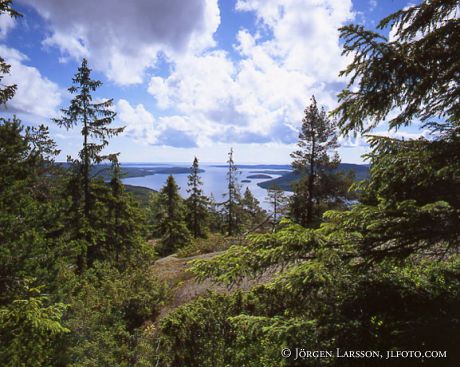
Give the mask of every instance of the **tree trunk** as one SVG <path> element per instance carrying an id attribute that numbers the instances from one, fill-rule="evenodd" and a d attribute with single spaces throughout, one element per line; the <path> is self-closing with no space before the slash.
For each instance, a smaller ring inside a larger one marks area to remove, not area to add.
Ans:
<path id="1" fill-rule="evenodd" d="M 307 193 L 308 191 L 307 206 L 307 213 L 306 224 L 309 225 L 312 223 L 313 219 L 313 201 L 314 189 L 315 167 L 315 148 L 316 150 L 315 143 L 315 137 L 313 133 L 312 144 L 312 146 L 310 162 L 310 172 L 308 182 L 308 186 Z"/>

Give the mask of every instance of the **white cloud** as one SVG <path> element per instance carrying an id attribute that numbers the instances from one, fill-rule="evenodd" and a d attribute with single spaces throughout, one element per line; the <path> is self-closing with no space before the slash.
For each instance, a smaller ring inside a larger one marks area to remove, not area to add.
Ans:
<path id="1" fill-rule="evenodd" d="M 27 56 L 16 50 L 0 44 L 0 53 L 7 63 L 11 65 L 10 74 L 6 74 L 2 82 L 6 85 L 17 84 L 17 89 L 16 93 L 12 100 L 7 102 L 7 111 L 24 113 L 47 118 L 54 116 L 61 101 L 61 92 L 58 85 L 43 76 L 38 69 L 24 64 L 28 60 Z"/>
<path id="2" fill-rule="evenodd" d="M 62 54 L 61 61 L 65 62 L 69 57 L 79 60 L 84 56 L 88 57 L 96 70 L 103 71 L 109 78 L 117 83 L 125 85 L 141 83 L 146 69 L 154 66 L 160 51 L 172 55 L 180 54 L 188 50 L 200 50 L 214 46 L 213 35 L 221 20 L 216 0 L 136 0 L 135 2 L 106 0 L 80 0 L 77 5 L 74 0 L 18 0 L 22 3 L 33 6 L 49 24 L 51 34 L 44 42 L 45 47 L 58 47 Z"/>
<path id="3" fill-rule="evenodd" d="M 150 144 L 196 144 L 203 146 L 216 142 L 267 143 L 291 143 L 296 140 L 304 109 L 313 93 L 320 103 L 332 109 L 336 102 L 336 94 L 342 87 L 338 73 L 347 65 L 347 60 L 341 57 L 338 28 L 354 17 L 351 0 L 239 0 L 236 4 L 236 11 L 254 13 L 257 19 L 256 30 L 240 29 L 235 36 L 234 54 L 215 47 L 214 35 L 220 23 L 220 14 L 217 0 L 195 0 L 181 1 L 139 0 L 135 2 L 106 0 L 80 0 L 77 7 L 72 0 L 18 0 L 35 8 L 48 23 L 51 32 L 43 45 L 60 49 L 63 63 L 69 58 L 88 57 L 93 68 L 104 72 L 112 80 L 120 84 L 133 84 L 142 82 L 147 68 L 154 67 L 160 53 L 169 64 L 171 73 L 164 77 L 156 75 L 150 78 L 148 92 L 156 99 L 159 115 L 154 118 L 143 105 L 133 106 L 121 99 L 117 106 L 120 119 L 128 125 L 127 135 Z"/>
<path id="4" fill-rule="evenodd" d="M 159 109 L 176 109 L 182 116 L 188 116 L 193 127 L 200 130 L 200 144 L 210 141 L 235 142 L 294 142 L 297 138 L 296 128 L 300 125 L 304 109 L 313 93 L 320 102 L 331 108 L 336 104 L 336 93 L 340 88 L 339 71 L 345 67 L 347 60 L 342 58 L 337 28 L 353 17 L 351 0 L 275 0 L 271 1 L 247 0 L 237 2 L 236 10 L 254 12 L 258 20 L 257 30 L 252 33 L 244 28 L 237 33 L 235 48 L 239 58 L 231 58 L 227 52 L 220 50 L 210 50 L 199 53 L 187 54 L 172 60 L 172 73 L 164 78 L 156 76 L 151 78 L 148 90 L 155 98 Z"/>
<path id="5" fill-rule="evenodd" d="M 122 124 L 126 125 L 124 135 L 131 138 L 141 143 L 152 145 L 164 145 L 176 147 L 192 147 L 196 146 L 196 133 L 192 132 L 190 122 L 185 116 L 168 116 L 160 117 L 157 121 L 154 117 L 141 103 L 134 107 L 127 101 L 122 99 L 117 102 L 116 109 L 118 113 L 118 117 Z"/>
<path id="6" fill-rule="evenodd" d="M 158 134 L 154 127 L 155 120 L 152 114 L 146 110 L 144 106 L 140 104 L 133 108 L 128 101 L 122 99 L 118 101 L 116 108 L 118 117 L 122 123 L 126 125 L 124 134 L 135 139 L 148 143 L 154 143 L 157 139 Z"/>
<path id="7" fill-rule="evenodd" d="M 289 70 L 297 70 L 308 73 L 323 82 L 339 81 L 338 72 L 346 65 L 346 61 L 341 56 L 338 28 L 353 17 L 351 0 L 275 0 L 271 1 L 257 0 L 238 0 L 236 8 L 241 11 L 254 11 L 261 24 L 267 27 L 273 35 L 273 39 L 262 43 L 261 47 L 265 53 L 273 58 L 278 57 L 282 65 Z"/>

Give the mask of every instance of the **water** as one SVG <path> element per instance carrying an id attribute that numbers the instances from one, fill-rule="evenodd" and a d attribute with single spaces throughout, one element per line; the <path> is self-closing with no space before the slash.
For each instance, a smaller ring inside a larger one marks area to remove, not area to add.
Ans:
<path id="1" fill-rule="evenodd" d="M 204 164 L 199 167 L 205 171 L 200 173 L 203 184 L 203 191 L 208 196 L 213 195 L 216 202 L 220 202 L 225 201 L 223 194 L 227 192 L 227 181 L 226 179 L 227 167 L 218 167 Z M 276 178 L 281 176 L 281 174 L 273 174 L 272 171 L 286 171 L 281 169 L 261 169 L 256 166 L 253 168 L 240 168 L 239 182 L 243 194 L 247 186 L 253 194 L 259 201 L 262 208 L 269 210 L 270 206 L 266 201 L 267 191 L 257 185 L 257 183 L 269 180 L 268 178 L 256 179 L 248 179 L 247 176 L 255 173 L 253 172 L 261 173 L 267 171 L 271 171 L 268 175 L 272 178 Z M 159 191 L 165 184 L 169 174 L 155 174 L 141 177 L 135 177 L 123 179 L 123 183 L 131 185 L 147 187 Z M 180 188 L 180 193 L 184 198 L 188 196 L 187 189 L 187 180 L 188 174 L 173 174 L 177 184 Z M 186 165 L 173 165 L 131 164 L 128 166 L 135 167 L 147 168 L 158 167 L 189 167 Z M 240 182 L 246 179 L 252 181 L 248 183 Z"/>

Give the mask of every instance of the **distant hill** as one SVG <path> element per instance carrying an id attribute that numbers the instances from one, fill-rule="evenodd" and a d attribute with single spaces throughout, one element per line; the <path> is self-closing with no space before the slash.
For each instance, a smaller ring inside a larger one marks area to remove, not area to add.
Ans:
<path id="1" fill-rule="evenodd" d="M 129 165 L 125 165 L 121 164 L 122 174 L 123 178 L 142 177 L 150 175 L 159 174 L 190 174 L 190 167 L 134 167 Z M 91 173 L 93 177 L 96 176 L 100 176 L 106 181 L 110 180 L 111 174 L 111 164 L 100 164 L 92 167 Z M 69 164 L 64 162 L 60 162 L 59 165 L 65 168 L 69 168 Z M 200 169 L 199 172 L 204 172 L 204 170 Z"/>
<path id="2" fill-rule="evenodd" d="M 257 185 L 265 189 L 269 189 L 274 184 L 278 186 L 285 191 L 292 191 L 292 185 L 300 179 L 301 175 L 296 172 L 291 171 L 284 174 L 280 177 L 270 180 L 258 183 Z M 362 165 L 345 163 L 341 163 L 337 170 L 340 171 L 346 171 L 344 172 L 353 171 L 355 174 L 356 180 L 359 181 L 367 178 L 369 173 L 369 165 Z"/>

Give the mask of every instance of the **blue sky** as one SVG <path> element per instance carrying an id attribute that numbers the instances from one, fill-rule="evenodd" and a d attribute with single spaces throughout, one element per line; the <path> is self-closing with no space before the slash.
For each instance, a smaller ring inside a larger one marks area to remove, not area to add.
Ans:
<path id="1" fill-rule="evenodd" d="M 0 53 L 12 65 L 11 73 L 3 82 L 19 84 L 17 94 L 1 115 L 16 114 L 26 125 L 47 124 L 62 151 L 60 159 L 76 154 L 82 145 L 78 129 L 67 131 L 54 126 L 50 119 L 59 116 L 59 109 L 68 105 L 71 96 L 67 92 L 71 79 L 83 57 L 87 57 L 95 77 L 105 84 L 96 92 L 96 99 L 113 98 L 119 126 L 126 126 L 124 134 L 111 140 L 108 151 L 119 152 L 123 162 L 190 162 L 196 154 L 202 162 L 224 162 L 230 147 L 234 148 L 236 160 L 241 163 L 290 163 L 289 153 L 294 149 L 304 109 L 313 93 L 321 104 L 330 109 L 336 105 L 336 96 L 346 81 L 337 75 L 350 61 L 342 57 L 337 28 L 352 21 L 373 29 L 381 18 L 409 4 L 407 0 L 287 0 L 140 0 L 134 1 L 110 0 L 15 0 L 14 5 L 25 17 L 14 21 L 4 15 L 0 16 Z M 340 137 L 342 162 L 362 163 L 361 155 L 367 151 L 366 139 L 359 137 Z M 414 127 L 390 134 L 414 138 L 426 133 Z M 387 134 L 387 124 L 383 123 L 374 130 L 380 134 Z"/>

